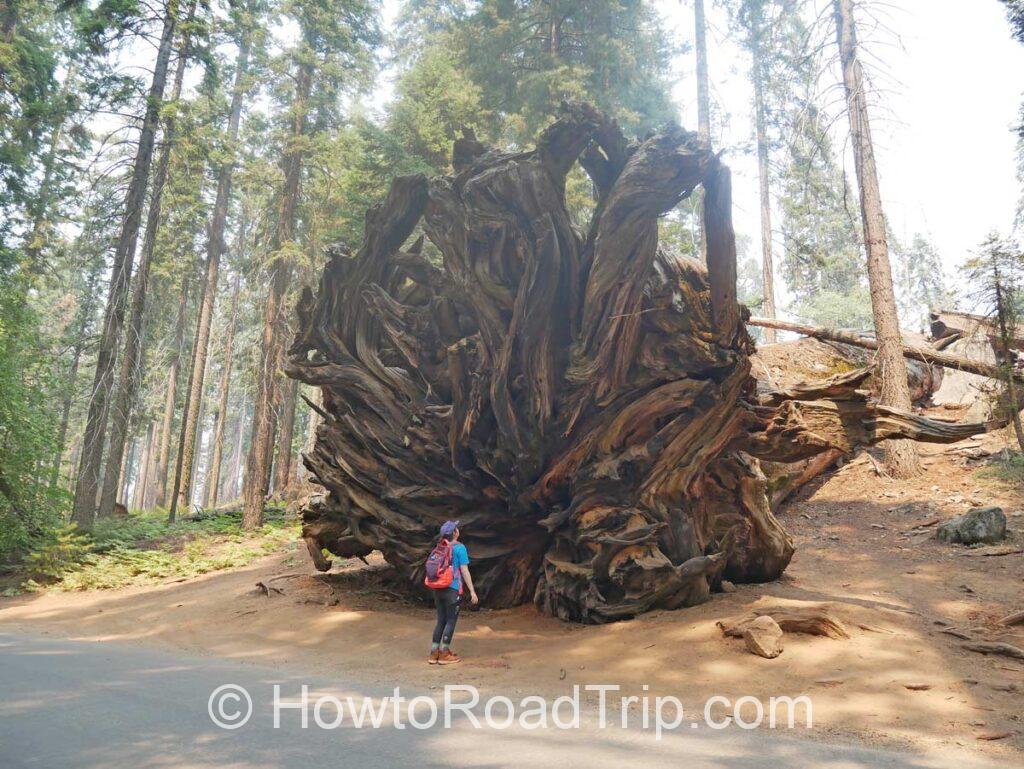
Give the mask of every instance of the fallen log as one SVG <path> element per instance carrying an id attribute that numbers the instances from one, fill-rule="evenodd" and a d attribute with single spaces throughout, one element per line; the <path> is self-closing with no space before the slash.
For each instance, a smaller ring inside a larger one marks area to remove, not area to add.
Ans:
<path id="1" fill-rule="evenodd" d="M 321 388 L 323 418 L 303 462 L 324 490 L 303 508 L 303 535 L 318 568 L 331 567 L 326 553 L 355 558 L 376 550 L 413 583 L 422 583 L 422 566 L 444 519 L 459 519 L 482 603 L 496 608 L 533 600 L 541 610 L 561 618 L 595 623 L 623 619 L 654 608 L 677 608 L 704 602 L 723 579 L 747 583 L 777 579 L 792 558 L 793 543 L 773 513 L 759 459 L 786 462 L 902 436 L 948 442 L 985 429 L 985 425 L 951 425 L 870 404 L 856 375 L 799 387 L 759 403 L 749 360 L 754 346 L 742 323 L 747 311 L 736 300 L 730 172 L 701 137 L 674 126 L 640 141 L 627 140 L 615 124 L 587 105 L 567 105 L 530 152 L 490 152 L 471 135 L 455 143 L 455 173 L 441 178 L 398 177 L 385 201 L 367 212 L 364 242 L 355 254 L 342 247 L 331 250 L 316 293 L 305 291 L 297 307 L 299 329 L 285 364 L 288 375 Z M 658 219 L 703 184 L 707 266 L 658 248 Z M 598 198 L 589 224 L 581 230 L 565 206 L 566 175 L 578 160 L 590 177 Z"/>
<path id="2" fill-rule="evenodd" d="M 864 337 L 854 332 L 794 323 L 769 318 L 751 317 L 745 322 L 753 326 L 789 331 L 818 339 L 848 344 L 871 350 L 877 350 L 877 342 L 873 339 Z M 998 366 L 953 355 L 931 348 L 909 345 L 902 345 L 904 357 L 921 361 L 925 363 L 963 371 L 995 379 L 1003 379 L 1004 375 Z M 1015 378 L 1024 382 L 1024 374 L 1015 373 Z"/>

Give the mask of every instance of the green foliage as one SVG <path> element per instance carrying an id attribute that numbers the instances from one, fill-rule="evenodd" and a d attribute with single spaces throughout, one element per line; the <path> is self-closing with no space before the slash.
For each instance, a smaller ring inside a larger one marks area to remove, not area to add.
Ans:
<path id="1" fill-rule="evenodd" d="M 47 533 L 28 555 L 25 560 L 25 570 L 33 582 L 47 582 L 59 580 L 69 573 L 81 568 L 90 560 L 92 553 L 92 543 L 88 536 L 79 533 L 74 523 L 53 530 Z"/>
<path id="2" fill-rule="evenodd" d="M 47 395 L 53 388 L 53 359 L 40 354 L 45 349 L 38 335 L 39 319 L 25 298 L 26 285 L 18 281 L 0 281 L 0 561 L 24 550 L 32 539 L 60 521 L 60 505 L 65 499 L 61 493 L 48 487 L 49 471 L 54 455 L 54 409 Z"/>
<path id="3" fill-rule="evenodd" d="M 980 478 L 993 479 L 1019 488 L 1024 482 L 1024 452 L 1005 450 L 984 467 L 976 471 L 975 475 Z"/>
<path id="4" fill-rule="evenodd" d="M 172 578 L 190 577 L 209 572 L 246 565 L 257 558 L 279 550 L 296 540 L 299 534 L 298 520 L 278 508 L 268 509 L 263 527 L 253 532 L 242 530 L 240 512 L 201 516 L 168 524 L 165 510 L 158 510 L 133 518 L 100 520 L 89 538 L 78 533 L 73 526 L 64 527 L 43 538 L 25 560 L 25 568 L 30 578 L 22 588 L 39 591 L 48 585 L 63 590 L 110 589 L 131 585 L 150 584 Z"/>
<path id="5" fill-rule="evenodd" d="M 396 86 L 396 98 L 388 120 L 393 137 L 405 152 L 424 161 L 433 174 L 450 170 L 451 144 L 463 126 L 482 127 L 490 121 L 481 105 L 481 87 L 472 81 L 454 52 L 446 47 L 436 45 L 429 48 L 415 61 Z"/>
<path id="6" fill-rule="evenodd" d="M 810 93 L 794 97 L 787 118 L 790 131 L 786 147 L 786 161 L 780 173 L 777 202 L 783 214 L 781 224 L 783 244 L 781 272 L 794 298 L 792 311 L 800 317 L 817 324 L 842 327 L 871 328 L 872 320 L 859 228 L 854 215 L 856 204 L 844 173 L 839 166 L 828 134 Z"/>
<path id="7" fill-rule="evenodd" d="M 993 232 L 983 242 L 977 254 L 966 262 L 963 268 L 964 277 L 972 288 L 973 299 L 992 320 L 997 333 L 996 353 L 999 359 L 1004 387 L 997 414 L 1012 419 L 1020 449 L 1024 452 L 1024 428 L 1021 424 L 1019 388 L 1014 383 L 1015 361 L 1015 343 L 1024 313 L 1024 251 L 1018 243 Z"/>
<path id="8" fill-rule="evenodd" d="M 934 246 L 921 233 L 915 233 L 909 246 L 904 246 L 890 233 L 889 242 L 892 258 L 901 325 L 908 330 L 922 330 L 928 325 L 928 310 L 949 306 L 952 297 L 946 287 L 941 258 Z"/>

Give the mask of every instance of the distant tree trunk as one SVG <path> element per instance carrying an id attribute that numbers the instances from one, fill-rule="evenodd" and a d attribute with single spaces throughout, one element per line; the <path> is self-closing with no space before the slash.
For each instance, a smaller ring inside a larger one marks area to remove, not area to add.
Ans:
<path id="1" fill-rule="evenodd" d="M 173 521 L 179 504 L 187 504 L 191 493 L 196 433 L 203 391 L 210 332 L 216 295 L 221 254 L 225 251 L 224 232 L 230 202 L 232 178 L 236 160 L 233 152 L 220 168 L 215 203 L 209 230 L 205 280 L 200 302 L 189 382 L 189 391 L 186 401 L 178 452 L 179 459 L 175 472 L 175 494 L 171 502 L 169 517 Z M 229 117 L 226 136 L 229 145 L 233 147 L 237 141 L 244 97 L 247 91 L 246 79 L 252 32 L 246 25 L 240 41 Z"/>
<path id="2" fill-rule="evenodd" d="M 1024 453 L 1024 430 L 1022 426 L 1020 414 L 1021 409 L 1018 396 L 1016 383 L 1013 374 L 1013 357 L 1014 335 L 1010 330 L 1010 324 L 1008 320 L 1010 311 L 1006 304 L 1001 277 L 997 263 L 993 263 L 993 267 L 997 317 L 999 329 L 1002 352 L 1006 359 L 1006 365 L 1010 367 L 1006 379 L 1006 390 L 1010 406 L 1011 418 L 1020 450 Z"/>
<path id="3" fill-rule="evenodd" d="M 66 385 L 61 407 L 61 416 L 54 453 L 49 486 L 54 490 L 59 484 L 61 467 L 69 426 L 71 409 L 74 401 L 74 391 L 85 343 L 85 337 L 90 313 L 82 312 L 78 323 L 74 342 L 72 348 L 72 360 L 68 372 Z"/>
<path id="4" fill-rule="evenodd" d="M 247 423 L 247 413 L 248 405 L 246 396 L 243 394 L 237 413 L 235 427 L 236 432 L 232 460 L 232 473 L 229 487 L 225 485 L 225 496 L 229 496 L 233 499 L 238 499 L 241 495 L 242 490 L 241 486 L 244 470 L 244 459 L 245 453 L 244 449 L 245 427 Z M 230 487 L 230 495 L 226 494 Z"/>
<path id="5" fill-rule="evenodd" d="M 293 105 L 292 140 L 283 159 L 284 185 L 280 199 L 277 224 L 271 243 L 270 285 L 264 311 L 260 362 L 256 377 L 256 397 L 253 416 L 253 432 L 246 469 L 244 493 L 243 526 L 250 529 L 262 525 L 264 503 L 268 490 L 276 429 L 277 371 L 284 344 L 284 305 L 291 269 L 290 261 L 280 254 L 281 249 L 293 240 L 303 156 L 301 137 L 305 134 L 308 103 L 312 88 L 313 64 L 302 63 L 297 74 L 295 101 Z"/>
<path id="6" fill-rule="evenodd" d="M 77 475 L 72 519 L 81 529 L 90 530 L 94 522 L 110 391 L 112 387 L 117 346 L 123 324 L 138 233 L 149 175 L 154 142 L 177 19 L 177 0 L 170 0 L 167 8 L 132 173 L 125 201 L 125 211 L 120 234 L 114 254 L 104 320 L 97 352 L 97 362 L 83 438 L 83 446 Z"/>
<path id="7" fill-rule="evenodd" d="M 857 41 L 851 0 L 833 0 L 837 39 L 840 52 L 849 123 L 859 189 L 874 325 L 879 346 L 876 358 L 880 383 L 880 401 L 883 405 L 909 410 L 911 405 L 889 257 L 886 229 L 874 156 L 863 73 L 858 57 Z M 912 442 L 903 440 L 885 442 L 885 467 L 893 477 L 906 478 L 920 474 L 921 470 L 917 448 Z"/>
<path id="8" fill-rule="evenodd" d="M 127 505 L 127 492 L 130 481 L 131 470 L 137 443 L 135 438 L 129 439 L 129 449 L 121 461 L 118 480 L 118 497 Z"/>
<path id="9" fill-rule="evenodd" d="M 204 507 L 215 507 L 218 500 L 218 488 L 220 478 L 224 436 L 231 379 L 234 335 L 237 320 L 238 302 L 240 287 L 240 273 L 235 276 L 229 323 L 224 348 L 224 358 L 219 392 L 213 443 L 213 451 L 210 470 L 204 489 Z"/>
<path id="10" fill-rule="evenodd" d="M 152 509 L 155 492 L 155 480 L 157 464 L 157 459 L 161 438 L 159 431 L 160 423 L 154 419 L 151 423 L 153 431 L 152 442 L 145 471 L 145 482 L 143 490 L 142 505 L 142 510 L 147 510 Z"/>
<path id="11" fill-rule="evenodd" d="M 307 435 L 303 451 L 304 455 L 312 452 L 315 446 L 317 429 L 322 419 L 319 413 L 314 409 L 310 409 L 307 431 Z M 322 392 L 320 387 L 314 387 L 310 400 L 318 407 L 322 407 L 323 399 Z"/>
<path id="12" fill-rule="evenodd" d="M 112 515 L 116 498 L 116 484 L 112 471 L 119 463 L 124 450 L 129 420 L 134 407 L 139 384 L 144 375 L 145 357 L 145 326 L 148 301 L 148 282 L 161 215 L 162 193 L 166 182 L 176 127 L 173 111 L 165 117 L 162 147 L 151 191 L 141 258 L 135 279 L 129 320 L 110 417 L 108 455 L 99 506 L 99 516 Z M 180 98 L 190 52 L 190 31 L 198 0 L 191 0 L 185 23 L 170 101 L 174 105 Z"/>
<path id="13" fill-rule="evenodd" d="M 155 506 L 165 507 L 169 493 L 168 484 L 170 447 L 176 401 L 176 388 L 180 370 L 184 343 L 184 334 L 190 281 L 187 275 L 182 280 L 179 306 L 176 320 L 174 344 L 168 375 L 163 414 L 155 481 Z"/>
<path id="14" fill-rule="evenodd" d="M 140 510 L 145 509 L 145 496 L 151 457 L 154 448 L 155 430 L 155 425 L 151 420 L 148 426 L 141 460 L 139 464 L 139 469 L 138 478 L 134 492 L 134 501 L 133 505 L 135 509 Z"/>
<path id="15" fill-rule="evenodd" d="M 774 291 L 772 234 L 770 199 L 770 173 L 764 97 L 763 91 L 765 74 L 762 56 L 761 39 L 763 32 L 763 22 L 758 11 L 753 19 L 751 28 L 752 74 L 754 93 L 757 151 L 760 195 L 760 212 L 762 251 L 763 313 L 768 318 L 776 318 L 776 309 Z M 763 339 L 766 344 L 774 344 L 777 340 L 775 329 L 765 328 L 763 332 Z"/>
<path id="16" fill-rule="evenodd" d="M 694 0 L 696 69 L 698 120 L 698 131 L 701 137 L 710 142 L 710 108 L 708 62 L 706 39 L 706 28 L 704 0 Z M 706 264 L 706 246 L 703 219 L 702 215 L 704 191 L 702 187 L 696 191 L 697 201 L 699 249 L 701 261 Z"/>
<path id="17" fill-rule="evenodd" d="M 274 474 L 274 489 L 276 494 L 281 495 L 285 494 L 291 482 L 292 476 L 292 446 L 294 435 L 298 381 L 293 379 L 288 379 L 281 385 L 280 424 Z"/>

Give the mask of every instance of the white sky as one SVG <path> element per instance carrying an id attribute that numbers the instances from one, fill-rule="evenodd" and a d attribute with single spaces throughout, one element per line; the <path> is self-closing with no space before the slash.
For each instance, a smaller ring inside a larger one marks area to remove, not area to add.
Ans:
<path id="1" fill-rule="evenodd" d="M 991 229 L 1009 230 L 1021 189 L 1015 177 L 1015 136 L 1012 132 L 1024 92 L 1024 47 L 1012 40 L 1002 5 L 995 0 L 890 0 L 879 7 L 881 28 L 865 17 L 858 19 L 862 40 L 875 58 L 864 60 L 880 90 L 872 120 L 883 199 L 892 228 L 901 239 L 908 240 L 918 231 L 928 236 L 939 250 L 951 280 L 956 267 Z M 714 137 L 733 168 L 736 230 L 752 238 L 752 254 L 760 254 L 756 165 L 754 157 L 727 149 L 751 139 L 750 94 L 744 53 L 725 39 L 725 17 L 710 0 L 709 68 L 713 95 L 731 112 L 722 136 Z M 696 99 L 692 52 L 675 61 L 680 80 L 673 92 L 684 126 L 696 127 Z M 692 43 L 692 11 L 690 1 L 654 0 L 676 38 Z M 836 124 L 836 147 L 847 147 L 845 122 Z M 853 183 L 852 157 L 844 162 Z"/>

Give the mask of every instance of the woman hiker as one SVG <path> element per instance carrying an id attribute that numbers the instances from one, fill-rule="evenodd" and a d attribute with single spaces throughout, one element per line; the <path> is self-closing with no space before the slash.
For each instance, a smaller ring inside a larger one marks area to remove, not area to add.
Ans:
<path id="1" fill-rule="evenodd" d="M 431 559 L 440 561 L 441 571 L 448 565 L 443 562 L 450 558 L 451 580 L 450 586 L 432 589 L 437 615 L 437 621 L 434 629 L 429 664 L 450 664 L 462 661 L 450 648 L 451 641 L 458 617 L 464 584 L 469 592 L 471 603 L 475 605 L 478 601 L 469 569 L 470 561 L 466 547 L 459 540 L 459 522 L 448 520 L 440 527 L 440 542 L 431 554 Z"/>

